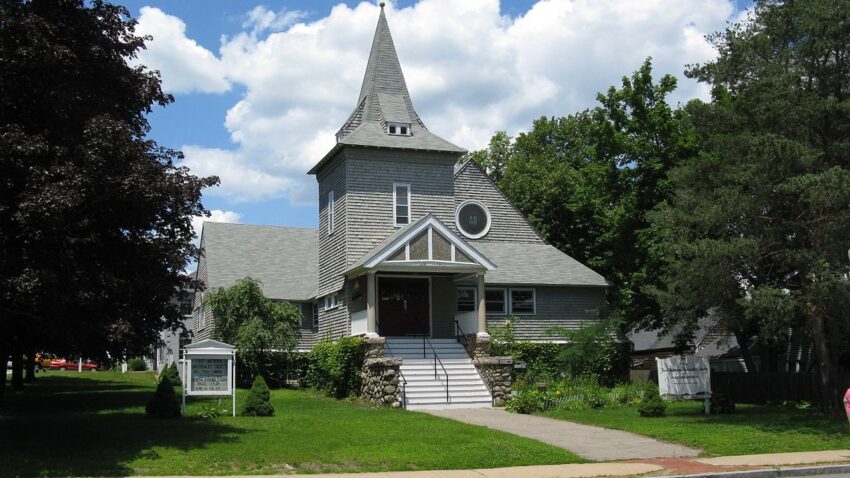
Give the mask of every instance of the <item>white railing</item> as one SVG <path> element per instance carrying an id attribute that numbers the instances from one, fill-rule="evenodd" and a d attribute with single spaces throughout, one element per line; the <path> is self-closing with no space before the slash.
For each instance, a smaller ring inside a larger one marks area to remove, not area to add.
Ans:
<path id="1" fill-rule="evenodd" d="M 455 315 L 455 319 L 458 323 L 465 334 L 478 333 L 478 328 L 477 311 L 471 311 L 469 312 L 460 312 Z"/>
<path id="2" fill-rule="evenodd" d="M 362 335 L 367 333 L 367 310 L 362 310 L 351 314 L 351 335 L 353 336 Z"/>

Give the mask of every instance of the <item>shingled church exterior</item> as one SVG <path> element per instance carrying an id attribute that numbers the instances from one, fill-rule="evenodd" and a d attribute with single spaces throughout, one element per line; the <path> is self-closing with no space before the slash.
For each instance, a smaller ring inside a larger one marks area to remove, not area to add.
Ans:
<path id="1" fill-rule="evenodd" d="M 338 131 L 335 146 L 309 170 L 319 184 L 319 228 L 312 229 L 205 222 L 200 238 L 203 251 L 196 274 L 209 290 L 229 286 L 246 275 L 262 281 L 265 295 L 300 305 L 303 315 L 300 349 L 308 349 L 319 340 L 353 335 L 391 337 L 420 336 L 451 341 L 461 335 L 487 337 L 487 327 L 502 323 L 510 316 L 521 317 L 516 330 L 520 339 L 552 340 L 546 331 L 554 326 L 576 328 L 581 320 L 592 320 L 604 304 L 605 278 L 548 244 L 489 178 L 474 162 L 458 163 L 465 150 L 431 132 L 414 109 L 382 7 L 361 89 L 353 112 Z M 201 291 L 196 293 L 192 330 L 196 341 L 210 336 L 214 323 Z"/>

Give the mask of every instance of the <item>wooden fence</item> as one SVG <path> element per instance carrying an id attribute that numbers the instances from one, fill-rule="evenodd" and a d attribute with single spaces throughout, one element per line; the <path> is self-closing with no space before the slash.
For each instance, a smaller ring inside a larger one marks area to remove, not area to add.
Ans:
<path id="1" fill-rule="evenodd" d="M 810 373 L 760 372 L 756 373 L 736 372 L 711 372 L 712 391 L 716 393 L 720 390 L 736 402 L 745 403 L 759 403 L 789 401 L 808 401 L 816 404 L 820 399 L 819 377 L 817 373 Z M 839 389 L 843 391 L 850 387 L 850 374 L 842 374 L 839 380 Z"/>

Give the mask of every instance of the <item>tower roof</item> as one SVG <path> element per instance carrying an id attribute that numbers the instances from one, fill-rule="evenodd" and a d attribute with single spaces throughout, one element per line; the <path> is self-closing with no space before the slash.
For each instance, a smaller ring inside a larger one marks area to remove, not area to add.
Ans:
<path id="1" fill-rule="evenodd" d="M 326 161 L 330 159 L 342 145 L 367 146 L 391 148 L 436 151 L 462 154 L 465 150 L 430 132 L 420 118 L 414 109 L 385 15 L 382 3 L 376 29 L 363 80 L 355 109 L 337 133 L 337 145 L 317 164 L 309 172 L 314 175 Z M 406 126 L 409 134 L 390 134 L 388 122 Z"/>

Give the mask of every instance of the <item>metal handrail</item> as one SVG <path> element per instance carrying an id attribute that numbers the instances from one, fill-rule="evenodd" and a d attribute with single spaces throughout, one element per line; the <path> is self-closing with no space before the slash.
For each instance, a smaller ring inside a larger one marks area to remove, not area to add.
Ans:
<path id="1" fill-rule="evenodd" d="M 401 379 L 401 384 L 402 388 L 401 397 L 402 406 L 405 410 L 407 407 L 406 386 L 408 382 L 407 381 L 400 367 L 398 371 Z"/>
<path id="2" fill-rule="evenodd" d="M 460 341 L 468 350 L 469 341 L 460 324 L 460 320 L 455 320 L 456 330 L 456 337 L 459 343 Z M 461 340 L 462 337 L 462 342 Z"/>
<path id="3" fill-rule="evenodd" d="M 422 323 L 416 315 L 411 314 L 411 317 L 415 320 L 422 330 L 423 348 L 423 359 L 427 357 L 426 343 L 431 350 L 434 356 L 434 378 L 436 381 L 438 376 L 437 371 L 437 364 L 439 364 L 444 373 L 445 377 L 446 403 L 449 403 L 450 399 L 449 386 L 449 375 L 442 362 L 437 355 L 436 351 L 427 336 L 424 325 Z"/>

